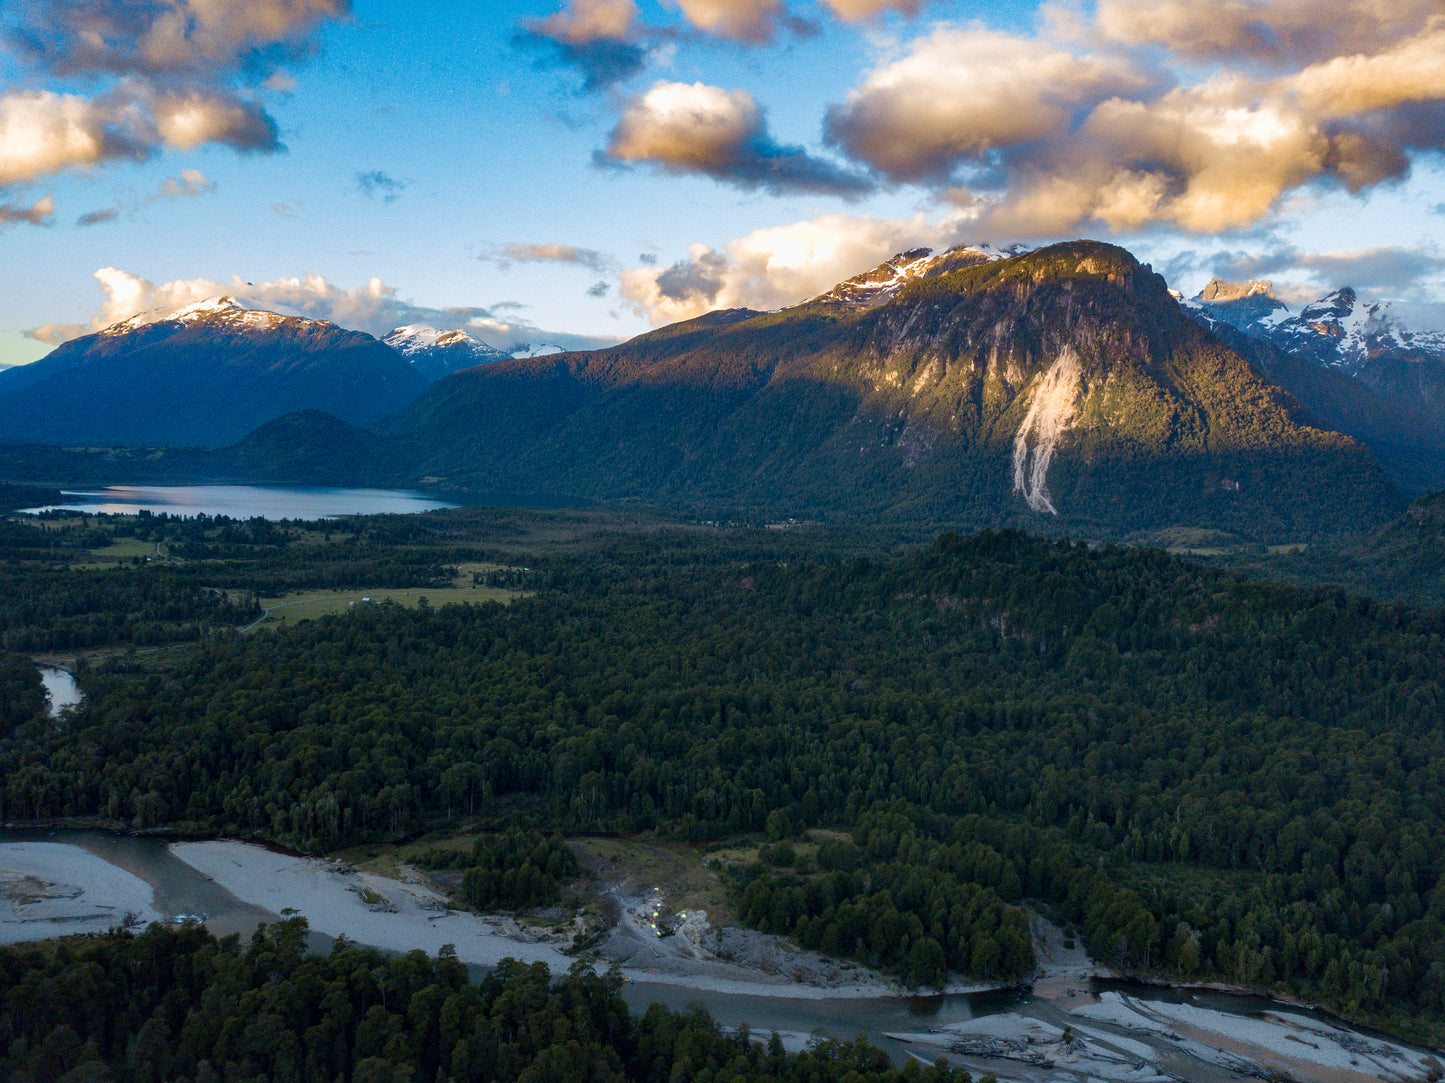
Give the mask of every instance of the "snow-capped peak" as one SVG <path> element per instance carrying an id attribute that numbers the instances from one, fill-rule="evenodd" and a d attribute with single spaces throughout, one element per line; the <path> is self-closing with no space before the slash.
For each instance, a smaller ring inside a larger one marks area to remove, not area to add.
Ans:
<path id="1" fill-rule="evenodd" d="M 532 358 L 552 355 L 565 352 L 561 347 L 551 344 L 542 343 L 538 344 L 520 343 L 507 348 L 504 352 L 514 358 Z"/>
<path id="2" fill-rule="evenodd" d="M 175 310 L 151 309 L 114 324 L 104 330 L 103 334 L 117 334 L 129 332 L 154 323 L 171 322 L 190 324 L 211 320 L 219 320 L 228 324 L 259 328 L 271 327 L 289 317 L 265 310 L 249 308 L 229 296 L 219 296 L 201 300 Z"/>
<path id="3" fill-rule="evenodd" d="M 842 282 L 809 303 L 826 302 L 860 308 L 870 308 L 890 300 L 899 290 L 910 282 L 940 274 L 968 265 L 995 261 L 1023 254 L 1029 250 L 1026 246 L 1016 245 L 1001 249 L 987 244 L 957 246 L 939 253 L 925 246 L 897 254 L 875 268 Z"/>

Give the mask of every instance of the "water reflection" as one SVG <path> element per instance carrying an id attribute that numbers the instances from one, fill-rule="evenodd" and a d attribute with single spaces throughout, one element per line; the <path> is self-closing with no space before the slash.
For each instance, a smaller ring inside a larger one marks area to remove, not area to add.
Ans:
<path id="1" fill-rule="evenodd" d="M 409 490 L 223 485 L 195 486 L 115 486 L 86 490 L 64 490 L 62 495 L 74 498 L 67 502 L 24 510 L 31 513 L 54 510 L 133 515 L 145 510 L 155 514 L 225 516 L 240 520 L 252 518 L 310 520 L 343 516 L 387 513 L 402 514 L 456 507 L 456 503 L 439 499 L 433 495 Z"/>
<path id="2" fill-rule="evenodd" d="M 41 680 L 48 698 L 48 713 L 53 718 L 59 717 L 65 709 L 79 704 L 83 697 L 71 673 L 58 667 L 39 665 Z"/>

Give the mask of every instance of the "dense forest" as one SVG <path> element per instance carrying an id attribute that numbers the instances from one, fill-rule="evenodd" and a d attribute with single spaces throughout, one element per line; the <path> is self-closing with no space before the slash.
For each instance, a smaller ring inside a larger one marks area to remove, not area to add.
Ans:
<path id="1" fill-rule="evenodd" d="M 10 1083 L 153 1083 L 180 1078 L 205 1083 L 295 1080 L 299 1083 L 446 1083 L 480 1078 L 502 1083 L 663 1083 L 681 1079 L 746 1083 L 971 1083 L 969 1072 L 942 1064 L 895 1069 L 884 1053 L 861 1042 L 824 1041 L 801 1053 L 786 1054 L 777 1037 L 757 1042 L 746 1030 L 726 1033 L 699 1007 L 684 1015 L 655 1006 L 634 1016 L 619 995 L 620 979 L 579 964 L 557 980 L 542 966 L 505 961 L 475 985 L 453 954 L 433 959 L 419 951 L 395 958 L 339 940 L 326 957 L 306 954 L 304 920 L 292 919 L 259 930 L 245 947 L 234 936 L 218 941 L 197 924 L 174 929 L 155 924 L 139 936 L 119 931 L 44 947 L 0 949 L 0 1075 Z"/>
<path id="2" fill-rule="evenodd" d="M 649 831 L 705 847 L 745 835 L 788 844 L 822 830 L 834 840 L 809 861 L 776 860 L 733 870 L 738 914 L 751 925 L 933 985 L 950 972 L 1020 980 L 1034 966 L 1023 903 L 1045 904 L 1080 929 L 1095 956 L 1128 969 L 1292 991 L 1421 1037 L 1441 1035 L 1445 984 L 1445 749 L 1440 726 L 1445 622 L 1437 612 L 1245 581 L 1148 550 L 1100 549 L 1009 532 L 951 536 L 900 557 L 803 560 L 789 538 L 655 530 L 596 536 L 582 550 L 539 552 L 511 571 L 530 591 L 508 606 L 375 607 L 259 636 L 209 635 L 161 668 L 123 657 L 81 675 L 87 702 L 61 722 L 20 718 L 0 745 L 0 818 L 103 815 L 144 827 L 247 833 L 322 852 L 356 841 L 404 837 L 447 822 L 583 833 Z M 404 565 L 424 570 L 444 560 L 436 539 L 458 521 L 382 522 L 377 535 L 332 544 L 393 548 Z M 254 558 L 304 570 L 301 547 Z M 527 889 L 475 879 L 479 899 Z M 228 557 L 186 571 L 226 571 Z"/>

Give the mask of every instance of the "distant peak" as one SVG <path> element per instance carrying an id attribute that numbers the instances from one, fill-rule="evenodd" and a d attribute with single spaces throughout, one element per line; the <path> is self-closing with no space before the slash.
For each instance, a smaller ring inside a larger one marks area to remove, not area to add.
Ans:
<path id="1" fill-rule="evenodd" d="M 152 309 L 135 315 L 106 328 L 103 333 L 112 334 L 129 332 L 148 325 L 165 322 L 193 323 L 219 317 L 227 319 L 241 319 L 244 323 L 270 326 L 288 318 L 267 310 L 251 308 L 239 302 L 232 296 L 218 296 L 199 301 L 175 310 Z"/>
<path id="2" fill-rule="evenodd" d="M 1209 302 L 1224 302 L 1259 296 L 1274 300 L 1278 300 L 1273 293 L 1271 280 L 1249 280 L 1242 282 L 1234 282 L 1212 279 L 1198 295 L 1198 300 Z"/>

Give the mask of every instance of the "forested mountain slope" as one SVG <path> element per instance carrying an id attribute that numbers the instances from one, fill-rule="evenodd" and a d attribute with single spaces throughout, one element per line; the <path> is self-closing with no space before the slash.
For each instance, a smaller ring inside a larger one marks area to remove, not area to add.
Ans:
<path id="1" fill-rule="evenodd" d="M 1165 526 L 1209 527 L 1256 539 L 1333 535 L 1379 524 L 1400 505 L 1388 480 L 1363 446 L 1338 433 L 1310 427 L 1298 407 L 1231 349 L 1182 313 L 1161 279 L 1119 247 L 1076 241 L 1005 259 L 961 250 L 923 259 L 912 253 L 806 304 L 776 313 L 714 313 L 601 352 L 501 362 L 450 377 L 381 425 L 380 432 L 417 448 L 415 473 L 478 489 L 637 500 L 671 506 L 758 509 L 767 514 L 855 516 L 876 520 L 1021 525 L 1114 537 Z M 870 288 L 885 270 L 888 289 Z"/>
<path id="2" fill-rule="evenodd" d="M 812 870 L 751 870 L 738 883 L 740 913 L 756 926 L 932 984 L 946 969 L 996 978 L 1022 975 L 1032 963 L 1019 900 L 1046 899 L 1080 927 L 1096 955 L 1121 966 L 1291 991 L 1419 1035 L 1445 1033 L 1445 760 L 1443 620 L 1438 613 L 1234 580 L 1153 551 L 1088 548 L 987 531 L 884 562 L 739 564 L 682 535 L 604 543 L 582 559 L 537 558 L 525 581 L 536 595 L 502 606 L 361 610 L 259 638 L 207 642 L 157 673 L 120 664 L 85 679 L 86 703 L 61 729 L 45 719 L 20 720 L 0 746 L 0 817 L 107 814 L 143 827 L 181 822 L 206 831 L 253 833 L 312 849 L 413 832 L 457 812 L 498 828 L 521 816 L 550 831 L 657 831 L 697 842 L 760 831 L 782 838 L 819 826 L 847 834 Z"/>

